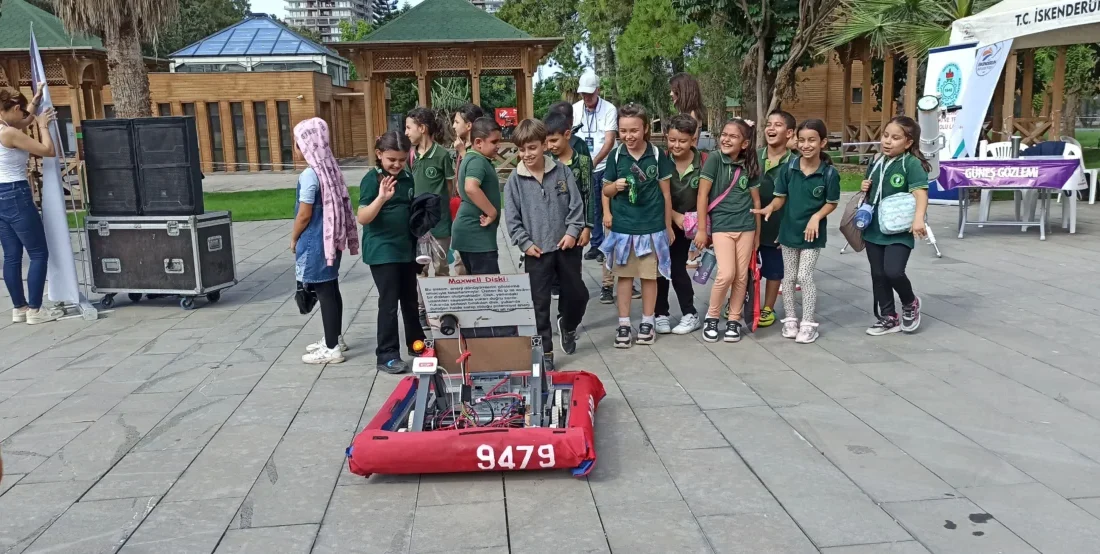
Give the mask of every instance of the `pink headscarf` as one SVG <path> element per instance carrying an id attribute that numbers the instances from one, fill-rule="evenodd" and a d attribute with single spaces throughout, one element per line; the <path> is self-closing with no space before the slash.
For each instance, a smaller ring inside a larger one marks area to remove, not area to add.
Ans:
<path id="1" fill-rule="evenodd" d="M 358 254 L 359 246 L 356 228 L 345 181 L 341 170 L 330 148 L 328 124 L 322 119 L 314 117 L 300 122 L 294 128 L 295 141 L 310 167 L 313 168 L 319 179 L 323 206 L 323 241 L 326 261 L 328 266 L 333 266 L 338 252 L 347 249 L 353 255 Z"/>

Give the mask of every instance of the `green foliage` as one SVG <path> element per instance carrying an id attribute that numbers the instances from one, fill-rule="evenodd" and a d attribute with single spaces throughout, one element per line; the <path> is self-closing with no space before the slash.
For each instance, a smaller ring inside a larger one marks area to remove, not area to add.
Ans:
<path id="1" fill-rule="evenodd" d="M 1064 84 L 1064 91 L 1067 96 L 1074 95 L 1090 96 L 1100 91 L 1100 82 L 1096 70 L 1098 57 L 1096 45 L 1074 45 L 1067 48 Z M 1055 61 L 1057 57 L 1057 48 L 1040 48 L 1035 51 L 1034 94 L 1032 102 L 1035 112 L 1041 111 L 1044 99 L 1044 92 L 1053 84 Z"/>
<path id="2" fill-rule="evenodd" d="M 365 20 L 360 19 L 353 22 L 346 20 L 341 20 L 338 25 L 338 29 L 340 33 L 340 42 L 357 42 L 362 40 L 374 30 L 375 26 Z"/>
<path id="3" fill-rule="evenodd" d="M 563 74 L 573 77 L 579 77 L 582 69 L 581 62 L 577 54 L 577 45 L 581 43 L 583 30 L 577 11 L 578 0 L 507 0 L 496 15 L 502 20 L 534 36 L 541 37 L 564 37 L 563 42 L 550 53 L 547 64 L 552 67 L 558 67 Z"/>
<path id="4" fill-rule="evenodd" d="M 995 4 L 997 0 L 842 0 L 845 17 L 837 19 L 823 35 L 817 46 L 822 49 L 830 49 L 846 45 L 856 40 L 865 39 L 869 41 L 874 55 L 880 57 L 888 50 L 896 50 L 923 57 L 930 48 L 942 46 L 949 44 L 951 25 L 955 20 L 975 14 Z"/>
<path id="5" fill-rule="evenodd" d="M 674 62 L 682 64 L 685 48 L 694 40 L 698 27 L 693 23 L 680 22 L 675 13 L 671 0 L 636 0 L 632 18 L 617 42 L 618 86 L 621 100 L 642 102 L 659 114 L 666 113 L 669 107 L 668 83 Z"/>
<path id="6" fill-rule="evenodd" d="M 446 77 L 433 80 L 431 91 L 431 104 L 434 109 L 440 109 L 451 112 L 466 103 L 470 102 L 471 97 L 470 82 L 466 77 Z"/>
<path id="7" fill-rule="evenodd" d="M 595 72 L 601 77 L 601 95 L 608 98 L 616 104 L 622 104 L 618 86 L 616 48 L 617 42 L 630 21 L 635 0 L 580 0 L 578 6 L 580 21 L 587 34 L 587 43 L 593 48 Z"/>
<path id="8" fill-rule="evenodd" d="M 241 21 L 250 10 L 249 0 L 179 0 L 179 17 L 174 24 L 158 32 L 157 40 L 143 48 L 143 54 L 152 56 L 164 57 L 223 29 Z"/>
<path id="9" fill-rule="evenodd" d="M 516 85 L 515 80 L 512 76 L 482 76 L 481 81 L 481 106 L 487 115 L 491 115 L 496 108 L 517 107 Z"/>
<path id="10" fill-rule="evenodd" d="M 305 27 L 295 26 L 288 26 L 292 31 L 318 44 L 323 44 L 323 38 L 319 31 Z"/>
<path id="11" fill-rule="evenodd" d="M 687 70 L 698 77 L 703 96 L 703 101 L 708 114 L 710 128 L 719 125 L 725 118 L 727 97 L 741 98 L 741 60 L 739 55 L 741 38 L 729 32 L 723 24 L 720 18 L 712 18 L 709 24 L 698 31 L 699 47 L 690 54 L 687 64 Z"/>
<path id="12" fill-rule="evenodd" d="M 551 77 L 541 80 L 535 84 L 533 105 L 535 117 L 542 119 L 548 113 L 550 105 L 563 99 L 560 82 L 564 78 L 560 73 Z"/>
<path id="13" fill-rule="evenodd" d="M 404 114 L 416 107 L 419 102 L 419 95 L 417 87 L 417 80 L 413 78 L 392 78 L 388 80 L 388 85 L 390 90 L 389 113 Z"/>

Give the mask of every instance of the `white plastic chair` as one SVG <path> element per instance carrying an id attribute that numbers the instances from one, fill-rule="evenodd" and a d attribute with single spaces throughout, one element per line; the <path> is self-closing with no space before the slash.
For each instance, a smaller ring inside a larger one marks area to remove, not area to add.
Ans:
<path id="1" fill-rule="evenodd" d="M 989 143 L 983 140 L 979 145 L 979 158 L 1010 158 L 1012 155 L 1012 142 L 1005 142 Z M 993 190 L 982 190 L 980 198 L 979 215 L 979 222 L 983 222 L 988 221 Z M 1021 220 L 1021 203 L 1025 196 L 1019 191 L 1014 191 L 1014 204 L 1016 220 Z M 1027 145 L 1021 144 L 1020 147 L 1021 152 L 1027 149 Z"/>
<path id="2" fill-rule="evenodd" d="M 1083 175 L 1081 176 L 1087 181 L 1088 187 L 1088 202 L 1090 205 L 1095 204 L 1098 185 L 1097 181 L 1100 176 L 1100 168 L 1082 168 Z M 1067 136 L 1061 136 L 1060 140 L 1081 148 L 1081 143 L 1074 138 Z"/>
<path id="3" fill-rule="evenodd" d="M 1069 234 L 1075 234 L 1076 230 L 1077 198 L 1077 191 L 1091 187 L 1084 179 L 1083 154 L 1081 147 L 1077 144 L 1066 143 L 1062 156 L 1067 159 L 1074 159 L 1078 160 L 1082 173 L 1079 182 L 1074 184 L 1069 190 L 1064 189 L 1058 190 L 1046 189 L 1051 194 L 1056 196 L 1058 202 L 1062 204 L 1062 210 L 1061 225 L 1063 229 L 1069 229 Z M 1034 220 L 1039 191 L 1028 191 L 1025 195 L 1025 203 L 1030 219 Z M 1062 202 L 1062 196 L 1068 196 L 1066 202 Z M 1066 195 L 1066 191 L 1071 194 Z M 1025 232 L 1028 227 L 1024 227 Z"/>

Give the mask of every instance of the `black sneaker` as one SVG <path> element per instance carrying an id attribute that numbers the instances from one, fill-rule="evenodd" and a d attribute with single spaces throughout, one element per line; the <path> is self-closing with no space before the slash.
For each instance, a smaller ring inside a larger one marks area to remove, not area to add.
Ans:
<path id="1" fill-rule="evenodd" d="M 630 348 L 632 345 L 632 327 L 625 325 L 620 325 L 617 330 L 614 344 L 615 348 Z"/>
<path id="2" fill-rule="evenodd" d="M 603 255 L 601 251 L 595 246 L 591 246 L 584 256 L 585 260 L 603 260 Z"/>
<path id="3" fill-rule="evenodd" d="M 431 328 L 427 318 L 427 313 L 424 309 L 419 312 L 419 321 L 420 325 L 423 330 L 430 330 Z"/>
<path id="4" fill-rule="evenodd" d="M 560 296 L 560 287 L 552 287 L 551 290 L 551 298 L 554 300 L 558 300 Z"/>
<path id="5" fill-rule="evenodd" d="M 601 291 L 599 301 L 602 304 L 613 304 L 615 301 L 614 290 L 612 286 L 605 286 L 601 287 Z"/>
<path id="6" fill-rule="evenodd" d="M 723 342 L 739 342 L 741 339 L 741 324 L 737 321 L 729 321 L 728 320 L 723 338 Z"/>
<path id="7" fill-rule="evenodd" d="M 545 371 L 555 371 L 554 356 L 552 352 L 548 352 L 543 354 L 542 369 Z"/>
<path id="8" fill-rule="evenodd" d="M 656 335 L 654 325 L 650 323 L 640 323 L 638 334 L 635 342 L 640 345 L 652 345 L 655 341 Z"/>
<path id="9" fill-rule="evenodd" d="M 641 291 L 636 287 L 632 286 L 632 299 L 639 299 L 643 296 L 642 295 Z"/>
<path id="10" fill-rule="evenodd" d="M 921 319 L 920 308 L 920 298 L 916 297 L 914 301 L 910 304 L 903 306 L 901 321 L 901 330 L 907 333 L 915 332 L 919 328 Z"/>
<path id="11" fill-rule="evenodd" d="M 407 372 L 409 368 L 408 364 L 399 358 L 395 358 L 386 362 L 377 364 L 377 369 L 386 373 L 393 374 L 401 374 Z"/>
<path id="12" fill-rule="evenodd" d="M 563 328 L 562 319 L 559 315 L 557 319 L 557 325 L 560 337 L 560 344 L 562 351 L 566 354 L 571 355 L 575 353 L 576 349 L 576 330 L 568 331 Z"/>
<path id="13" fill-rule="evenodd" d="M 878 321 L 866 330 L 866 334 L 873 336 L 881 336 L 887 334 L 900 332 L 902 330 L 897 315 L 881 317 Z"/>
<path id="14" fill-rule="evenodd" d="M 717 342 L 719 338 L 719 330 L 718 332 L 719 320 L 716 318 L 705 318 L 703 324 L 703 339 L 707 342 Z"/>

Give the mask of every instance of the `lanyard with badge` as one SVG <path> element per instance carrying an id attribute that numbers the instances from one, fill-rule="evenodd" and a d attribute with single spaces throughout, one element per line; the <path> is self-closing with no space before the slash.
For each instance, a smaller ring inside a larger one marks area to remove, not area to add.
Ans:
<path id="1" fill-rule="evenodd" d="M 587 147 L 590 151 L 594 150 L 594 141 L 593 134 L 598 131 L 596 124 L 598 121 L 598 117 L 600 106 L 602 99 L 598 99 L 596 108 L 590 113 L 585 105 L 584 109 L 584 113 L 586 117 L 586 121 L 585 130 L 587 135 L 584 140 Z"/>

